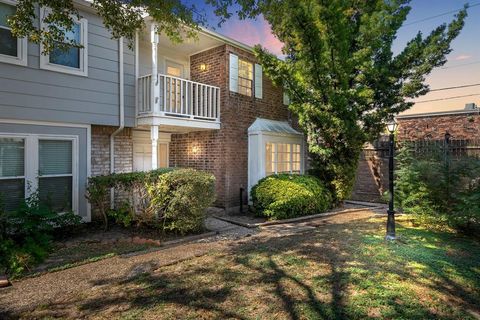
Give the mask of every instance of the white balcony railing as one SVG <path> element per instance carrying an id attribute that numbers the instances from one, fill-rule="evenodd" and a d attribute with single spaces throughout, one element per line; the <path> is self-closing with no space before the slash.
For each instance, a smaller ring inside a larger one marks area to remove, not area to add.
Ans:
<path id="1" fill-rule="evenodd" d="M 138 79 L 138 116 L 150 115 L 167 116 L 219 122 L 220 118 L 220 89 L 217 87 L 184 79 L 161 74 L 157 74 L 155 78 L 150 75 L 143 76 Z M 152 84 L 152 78 L 156 80 Z"/>

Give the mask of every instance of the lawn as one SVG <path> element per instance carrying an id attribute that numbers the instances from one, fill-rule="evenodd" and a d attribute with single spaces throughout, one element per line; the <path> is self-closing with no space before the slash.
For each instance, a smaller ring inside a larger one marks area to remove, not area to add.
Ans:
<path id="1" fill-rule="evenodd" d="M 397 319 L 474 319 L 480 312 L 480 243 L 474 240 L 460 237 L 447 232 L 431 231 L 411 225 L 405 218 L 399 218 L 396 231 L 401 237 L 400 241 L 388 243 L 383 240 L 385 219 L 381 218 L 370 218 L 353 221 L 335 221 L 325 224 L 310 222 L 317 228 L 298 233 L 279 235 L 265 229 L 259 234 L 202 256 L 159 268 L 131 279 L 124 279 L 106 284 L 99 290 L 92 290 L 64 298 L 56 304 L 43 305 L 23 314 L 26 318 L 55 316 L 134 319 L 138 318 L 157 319 L 352 319 L 376 318 Z"/>

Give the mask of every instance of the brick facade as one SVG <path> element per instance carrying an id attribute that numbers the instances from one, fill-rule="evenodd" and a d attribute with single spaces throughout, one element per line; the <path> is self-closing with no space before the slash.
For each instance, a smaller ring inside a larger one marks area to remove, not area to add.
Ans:
<path id="1" fill-rule="evenodd" d="M 283 93 L 281 88 L 276 87 L 264 74 L 263 79 L 263 95 L 262 99 L 250 97 L 229 91 L 229 53 L 234 53 L 241 59 L 255 63 L 255 59 L 252 53 L 227 45 L 223 45 L 194 55 L 190 58 L 191 80 L 220 87 L 221 111 L 221 130 L 206 132 L 197 132 L 186 134 L 173 134 L 170 146 L 170 166 L 185 166 L 207 170 L 213 173 L 217 180 L 217 205 L 226 208 L 236 207 L 240 205 L 239 195 L 240 188 L 247 189 L 248 179 L 248 135 L 247 130 L 257 117 L 285 121 L 290 120 L 290 115 L 287 107 L 283 105 Z M 200 70 L 200 64 L 206 64 L 206 71 Z M 191 151 L 196 149 L 196 155 Z M 247 200 L 245 193 L 244 203 Z"/>
<path id="2" fill-rule="evenodd" d="M 452 139 L 476 139 L 480 138 L 480 114 L 478 110 L 470 112 L 466 112 L 462 111 L 449 114 L 428 115 L 423 115 L 403 117 L 398 118 L 399 127 L 398 130 L 398 140 L 413 140 L 428 139 L 435 140 L 444 139 L 444 136 L 447 131 L 451 134 Z"/>
<path id="3" fill-rule="evenodd" d="M 110 135 L 118 128 L 110 126 L 97 126 L 93 125 L 91 131 L 91 172 L 92 176 L 105 175 L 110 173 Z M 115 145 L 114 149 L 115 155 L 115 172 L 119 173 L 124 172 L 131 172 L 133 168 L 133 151 L 132 128 L 126 128 L 115 137 Z"/>

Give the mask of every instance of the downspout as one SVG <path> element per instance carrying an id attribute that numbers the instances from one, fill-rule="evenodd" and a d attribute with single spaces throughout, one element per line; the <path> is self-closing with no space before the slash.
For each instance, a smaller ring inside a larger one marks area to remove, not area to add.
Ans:
<path id="1" fill-rule="evenodd" d="M 119 126 L 110 136 L 110 173 L 115 173 L 115 141 L 115 137 L 123 130 L 125 126 L 124 121 L 124 51 L 123 53 L 124 38 L 120 36 L 118 45 L 119 63 Z M 113 209 L 114 207 L 114 188 L 111 188 L 110 193 L 110 208 Z"/>

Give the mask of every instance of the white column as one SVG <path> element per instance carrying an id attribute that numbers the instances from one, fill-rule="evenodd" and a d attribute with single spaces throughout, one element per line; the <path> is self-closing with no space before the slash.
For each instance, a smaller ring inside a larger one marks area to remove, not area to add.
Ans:
<path id="1" fill-rule="evenodd" d="M 159 97 L 160 92 L 158 72 L 158 50 L 159 36 L 157 32 L 157 25 L 154 23 L 152 23 L 150 33 L 151 31 L 152 57 L 152 72 L 151 95 L 151 99 L 152 99 L 151 103 L 152 109 L 154 113 L 160 113 L 160 104 Z"/>
<path id="2" fill-rule="evenodd" d="M 158 168 L 158 137 L 159 133 L 158 130 L 158 126 L 151 126 L 151 135 L 152 155 L 152 168 L 150 169 L 154 170 Z"/>

